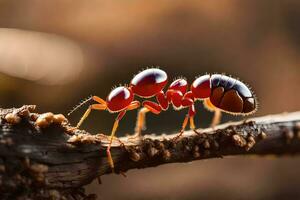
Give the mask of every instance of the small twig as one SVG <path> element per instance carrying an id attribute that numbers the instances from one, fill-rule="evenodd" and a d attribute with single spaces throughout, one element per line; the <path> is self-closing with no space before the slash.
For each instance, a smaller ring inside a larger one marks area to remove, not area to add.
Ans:
<path id="1" fill-rule="evenodd" d="M 106 156 L 107 137 L 102 135 L 92 135 L 81 130 L 68 131 L 69 127 L 62 115 L 45 114 L 41 115 L 33 113 L 34 107 L 30 106 L 25 106 L 18 109 L 10 109 L 0 110 L 1 121 L 0 126 L 0 198 L 4 199 L 22 195 L 28 197 L 36 198 L 40 196 L 60 195 L 66 197 L 70 194 L 84 198 L 84 192 L 75 189 L 82 187 L 101 175 L 111 173 Z M 175 162 L 186 162 L 203 159 L 223 157 L 229 155 L 243 155 L 252 154 L 259 155 L 272 154 L 276 155 L 300 153 L 300 112 L 295 112 L 250 119 L 244 121 L 220 125 L 214 129 L 197 130 L 202 133 L 200 136 L 189 130 L 176 142 L 170 139 L 176 135 L 145 136 L 143 140 L 131 140 L 127 137 L 120 138 L 124 145 L 120 145 L 119 141 L 115 140 L 112 149 L 112 154 L 117 172 L 124 172 L 130 169 L 150 167 Z M 21 194 L 15 191 L 24 191 Z"/>

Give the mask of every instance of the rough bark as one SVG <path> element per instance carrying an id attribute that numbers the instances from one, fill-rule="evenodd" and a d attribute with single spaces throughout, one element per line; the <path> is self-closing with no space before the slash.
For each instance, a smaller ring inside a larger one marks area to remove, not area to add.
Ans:
<path id="1" fill-rule="evenodd" d="M 48 113 L 40 115 L 33 113 L 35 106 L 24 106 L 20 108 L 0 109 L 0 199 L 26 198 L 31 199 L 46 199 L 50 198 L 65 199 L 94 199 L 95 195 L 86 195 L 82 187 L 101 175 L 111 173 L 111 170 L 107 163 L 106 152 L 108 141 L 107 137 L 102 135 L 92 135 L 82 130 L 71 130 L 67 121 L 60 115 L 55 115 Z M 185 132 L 183 137 L 176 141 L 172 140 L 175 135 L 145 136 L 142 140 L 126 137 L 121 138 L 122 145 L 118 140 L 114 140 L 111 152 L 115 163 L 117 173 L 125 172 L 129 169 L 151 167 L 168 163 L 183 162 L 212 158 L 221 158 L 228 155 L 246 155 L 250 154 L 261 155 L 272 154 L 276 155 L 291 154 L 298 154 L 300 150 L 300 112 L 294 112 L 249 119 L 245 121 L 224 124 L 218 126 L 214 129 L 197 130 L 202 134 L 196 134 L 191 131 Z"/>

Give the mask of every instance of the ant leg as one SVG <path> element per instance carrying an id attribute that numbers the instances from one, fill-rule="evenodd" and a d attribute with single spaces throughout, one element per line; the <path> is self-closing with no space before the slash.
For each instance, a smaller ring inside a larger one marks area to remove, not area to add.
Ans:
<path id="1" fill-rule="evenodd" d="M 130 139 L 142 138 L 141 137 L 141 131 L 145 125 L 144 122 L 145 124 L 145 116 L 146 112 L 150 111 L 146 108 L 144 107 L 138 111 L 138 116 L 136 124 L 135 133 L 134 135 L 129 138 Z M 131 110 L 136 109 L 140 106 L 140 102 L 136 101 L 134 101 L 128 106 L 127 110 Z"/>
<path id="2" fill-rule="evenodd" d="M 136 109 L 140 107 L 140 102 L 138 101 L 132 101 L 130 105 L 128 106 L 126 110 L 132 110 Z"/>
<path id="3" fill-rule="evenodd" d="M 202 134 L 198 131 L 197 130 L 197 129 L 194 122 L 194 116 L 191 116 L 190 119 L 190 129 L 194 131 L 194 133 L 198 134 L 196 135 L 200 135 Z"/>
<path id="4" fill-rule="evenodd" d="M 162 110 L 161 106 L 158 104 L 154 102 L 150 101 L 144 101 L 143 104 L 143 106 L 147 108 L 148 110 L 149 108 L 149 111 L 155 114 L 160 114 L 160 113 Z"/>
<path id="5" fill-rule="evenodd" d="M 196 113 L 194 104 L 191 104 L 189 108 L 188 114 L 186 116 L 183 122 L 181 131 L 180 132 L 173 140 L 175 140 L 175 141 L 181 137 L 184 132 L 187 125 L 189 121 L 190 118 L 190 127 L 194 132 L 198 134 L 195 127 L 194 121 L 194 117 L 195 113 Z"/>
<path id="6" fill-rule="evenodd" d="M 89 107 L 81 118 L 79 122 L 77 123 L 76 128 L 78 129 L 86 118 L 88 117 L 92 109 L 93 110 L 105 110 L 107 108 L 106 104 L 93 104 L 89 106 Z"/>
<path id="7" fill-rule="evenodd" d="M 127 106 L 126 111 L 131 110 L 138 109 L 136 108 L 140 107 L 140 102 L 138 101 L 132 101 L 128 107 Z M 124 144 L 119 138 L 115 137 L 113 138 L 117 140 L 118 140 L 121 145 L 125 145 Z"/>
<path id="8" fill-rule="evenodd" d="M 127 109 L 120 112 L 115 120 L 112 130 L 108 147 L 107 148 L 107 152 L 108 162 L 112 170 L 113 173 L 114 171 L 114 163 L 111 154 L 110 150 L 111 148 L 112 143 L 114 138 L 116 138 L 115 135 L 117 129 L 119 125 L 119 121 L 123 118 L 127 110 L 131 110 L 136 109 L 140 106 L 140 103 L 137 101 L 133 101 L 127 108 Z M 118 141 L 122 144 L 123 144 L 120 140 Z"/>
<path id="9" fill-rule="evenodd" d="M 221 116 L 222 114 L 220 109 L 215 109 L 214 112 L 214 114 L 211 125 L 209 125 L 213 128 L 220 123 L 221 119 Z"/>
<path id="10" fill-rule="evenodd" d="M 144 107 L 143 108 L 139 110 L 137 119 L 135 131 L 136 133 L 136 137 L 141 137 L 141 133 L 145 128 L 146 119 L 145 121 L 146 116 L 146 113 L 150 111 L 155 114 L 159 114 L 161 111 L 162 110 L 167 110 L 169 105 L 169 103 L 166 96 L 163 91 L 160 91 L 160 92 L 156 94 L 156 99 L 158 103 L 159 104 L 149 101 L 144 101 L 143 104 Z"/>
<path id="11" fill-rule="evenodd" d="M 145 122 L 146 114 L 147 112 L 151 112 L 155 114 L 159 114 L 160 113 L 162 109 L 160 105 L 154 102 L 150 101 L 144 101 L 143 104 L 143 108 L 139 110 L 137 119 L 135 131 L 136 133 L 134 137 L 141 137 L 141 132 L 145 127 Z"/>
<path id="12" fill-rule="evenodd" d="M 214 114 L 210 127 L 214 128 L 214 127 L 220 123 L 221 119 L 221 114 L 222 116 L 221 110 L 214 106 L 208 98 L 204 100 L 204 105 L 209 111 L 213 111 L 214 113 Z"/>
<path id="13" fill-rule="evenodd" d="M 196 126 L 194 121 L 194 117 L 196 113 L 194 104 L 193 103 L 190 107 L 189 111 L 190 121 L 190 129 L 194 131 L 196 134 L 200 135 L 201 133 L 197 131 Z"/>
<path id="14" fill-rule="evenodd" d="M 92 99 L 100 104 L 94 104 L 89 106 L 89 107 L 81 118 L 79 122 L 77 123 L 76 128 L 79 128 L 83 122 L 89 115 L 91 111 L 91 110 L 95 109 L 93 110 L 105 110 L 107 108 L 106 101 L 105 101 L 101 98 L 97 96 L 92 96 Z"/>
<path id="15" fill-rule="evenodd" d="M 196 128 L 194 120 L 194 116 L 190 116 L 190 129 L 192 129 L 195 133 L 196 129 Z"/>
<path id="16" fill-rule="evenodd" d="M 188 113 L 185 117 L 184 121 L 183 122 L 181 132 L 180 130 L 179 134 L 176 135 L 176 136 L 171 140 L 176 141 L 182 136 L 187 125 L 189 120 L 189 116 Z"/>
<path id="17" fill-rule="evenodd" d="M 92 99 L 100 104 L 106 105 L 106 101 L 101 98 L 97 96 L 92 96 Z"/>
<path id="18" fill-rule="evenodd" d="M 106 148 L 108 162 L 111 168 L 112 172 L 114 172 L 114 163 L 112 158 L 111 153 L 110 151 L 113 140 L 113 139 L 115 136 L 116 131 L 119 125 L 119 121 L 122 119 L 126 112 L 126 110 L 124 110 L 120 112 L 115 120 L 115 122 L 114 122 L 110 137 L 109 146 L 108 144 L 107 150 Z"/>
<path id="19" fill-rule="evenodd" d="M 146 113 L 150 111 L 148 108 L 144 107 L 142 108 L 138 111 L 138 115 L 136 123 L 135 132 L 135 136 L 133 137 L 140 137 L 141 135 L 141 131 L 145 129 L 146 125 L 145 124 L 146 120 L 145 122 Z"/>
<path id="20" fill-rule="evenodd" d="M 162 111 L 160 110 L 167 110 L 169 104 L 166 96 L 163 91 L 161 91 L 156 95 L 156 99 L 158 103 L 159 104 L 149 101 L 144 101 L 143 103 L 144 107 L 143 108 L 139 110 L 137 119 L 136 124 L 135 131 L 136 133 L 134 137 L 141 137 L 141 133 L 143 129 L 144 131 L 146 127 L 146 113 L 150 111 L 153 113 L 158 114 Z"/>

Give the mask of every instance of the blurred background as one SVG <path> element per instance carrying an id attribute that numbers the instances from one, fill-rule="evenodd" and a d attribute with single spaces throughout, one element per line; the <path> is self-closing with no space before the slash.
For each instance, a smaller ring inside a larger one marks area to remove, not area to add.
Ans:
<path id="1" fill-rule="evenodd" d="M 26 104 L 36 104 L 38 112 L 50 111 L 65 114 L 82 99 L 92 94 L 105 98 L 113 86 L 128 84 L 134 75 L 144 68 L 152 66 L 158 66 L 167 72 L 171 80 L 176 77 L 184 75 L 191 83 L 197 75 L 217 72 L 224 73 L 238 77 L 250 85 L 258 97 L 260 105 L 256 116 L 268 114 L 299 110 L 300 61 L 300 1 L 295 0 L 251 1 L 226 0 L 212 1 L 113 1 L 31 0 L 0 0 L 0 107 L 16 107 Z M 285 157 L 280 159 L 258 158 L 229 158 L 194 162 L 186 164 L 171 164 L 155 168 L 129 171 L 127 179 L 121 176 L 111 175 L 102 177 L 103 185 L 93 183 L 86 188 L 91 193 L 97 193 L 99 199 L 268 199 L 300 199 L 299 182 L 300 157 Z M 186 111 L 175 111 L 171 110 L 158 116 L 149 114 L 147 118 L 147 133 L 173 133 L 179 130 Z M 115 115 L 94 111 L 81 127 L 93 133 L 101 132 L 109 134 Z M 131 134 L 135 126 L 136 110 L 127 113 L 120 125 L 118 135 Z M 197 127 L 205 127 L 209 125 L 212 114 L 204 110 L 202 105 L 197 103 Z M 69 118 L 72 124 L 76 124 L 86 108 L 85 106 Z M 225 115 L 222 122 L 241 119 Z"/>

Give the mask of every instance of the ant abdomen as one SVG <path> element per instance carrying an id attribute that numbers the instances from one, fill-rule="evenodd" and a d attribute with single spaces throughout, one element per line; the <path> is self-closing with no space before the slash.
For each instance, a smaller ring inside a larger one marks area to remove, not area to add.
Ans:
<path id="1" fill-rule="evenodd" d="M 211 93 L 209 98 L 211 102 L 215 107 L 219 108 L 224 111 L 235 114 L 249 114 L 255 111 L 257 107 L 255 97 L 253 93 L 247 85 L 240 81 L 231 77 L 225 75 L 215 74 L 210 75 L 211 87 Z"/>

